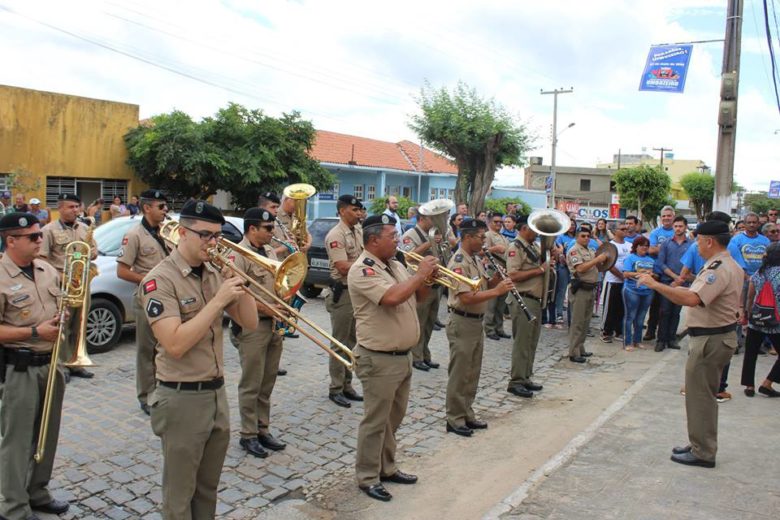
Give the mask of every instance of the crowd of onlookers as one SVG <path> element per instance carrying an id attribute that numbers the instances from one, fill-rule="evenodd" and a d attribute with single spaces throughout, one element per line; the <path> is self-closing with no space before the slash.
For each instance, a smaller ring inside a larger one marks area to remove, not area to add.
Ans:
<path id="1" fill-rule="evenodd" d="M 0 217 L 13 212 L 28 212 L 34 214 L 40 222 L 42 227 L 50 221 L 50 213 L 38 198 L 33 197 L 26 201 L 24 193 L 18 193 L 13 197 L 14 203 L 11 202 L 12 198 L 11 191 L 0 192 Z M 130 216 L 138 214 L 140 210 L 139 200 L 137 196 L 132 196 L 128 204 L 123 203 L 121 197 L 115 196 L 109 206 L 108 215 L 109 219 L 124 216 Z M 88 218 L 98 226 L 103 222 L 105 203 L 104 199 L 98 198 L 86 207 L 82 202 L 81 216 L 84 221 Z"/>

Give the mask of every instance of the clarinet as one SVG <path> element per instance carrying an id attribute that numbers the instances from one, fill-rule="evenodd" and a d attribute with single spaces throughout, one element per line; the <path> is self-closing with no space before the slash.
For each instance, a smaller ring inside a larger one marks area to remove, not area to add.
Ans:
<path id="1" fill-rule="evenodd" d="M 503 280 L 509 279 L 509 278 L 505 271 L 498 263 L 492 253 L 490 253 L 487 246 L 483 246 L 482 250 L 494 269 L 500 276 Z M 515 286 L 510 292 L 525 314 L 529 322 L 533 322 L 537 319 L 533 316 L 525 304 L 523 298 Z"/>

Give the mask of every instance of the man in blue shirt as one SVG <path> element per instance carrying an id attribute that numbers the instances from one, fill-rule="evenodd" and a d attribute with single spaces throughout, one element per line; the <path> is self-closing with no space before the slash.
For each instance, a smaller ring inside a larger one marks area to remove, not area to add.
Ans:
<path id="1" fill-rule="evenodd" d="M 661 226 L 653 229 L 649 235 L 650 245 L 648 254 L 655 259 L 657 259 L 660 248 L 663 243 L 669 240 L 674 236 L 673 221 L 675 217 L 675 212 L 673 207 L 667 205 L 662 208 L 660 215 L 660 220 Z M 646 333 L 643 340 L 650 341 L 656 338 L 659 321 L 660 307 L 661 300 L 657 292 L 653 298 L 649 311 L 648 323 Z"/>
<path id="2" fill-rule="evenodd" d="M 640 226 L 640 220 L 635 216 L 631 215 L 626 218 L 625 223 L 626 221 L 627 231 L 624 240 L 629 243 L 633 243 L 634 239 L 638 236 L 640 236 L 639 230 Z"/>
<path id="3" fill-rule="evenodd" d="M 687 236 L 687 220 L 682 215 L 673 218 L 673 230 L 674 234 L 672 238 L 662 243 L 655 266 L 655 270 L 660 276 L 660 282 L 675 287 L 685 284 L 685 280 L 680 276 L 683 269 L 682 258 L 693 242 Z M 679 325 L 681 306 L 664 297 L 659 292 L 655 296 L 660 302 L 658 336 L 655 351 L 660 352 L 666 348 L 679 349 L 679 345 L 676 341 L 676 332 Z"/>
<path id="4" fill-rule="evenodd" d="M 728 246 L 728 251 L 737 263 L 742 267 L 746 274 L 746 279 L 756 272 L 760 266 L 770 241 L 767 237 L 758 233 L 759 220 L 757 214 L 753 213 L 749 213 L 744 217 L 745 231 L 739 233 L 732 238 Z"/>

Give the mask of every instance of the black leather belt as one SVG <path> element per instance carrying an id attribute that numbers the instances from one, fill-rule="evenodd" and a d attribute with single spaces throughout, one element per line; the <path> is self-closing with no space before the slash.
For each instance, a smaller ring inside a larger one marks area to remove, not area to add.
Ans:
<path id="1" fill-rule="evenodd" d="M 736 330 L 737 324 L 732 324 L 727 326 L 711 328 L 697 327 L 689 327 L 688 332 L 692 337 L 715 335 L 728 333 Z"/>
<path id="2" fill-rule="evenodd" d="M 275 318 L 268 316 L 259 316 L 258 319 L 258 321 L 270 321 L 275 320 Z"/>
<path id="3" fill-rule="evenodd" d="M 193 382 L 177 382 L 157 381 L 162 386 L 178 390 L 192 391 L 209 390 L 215 390 L 221 388 L 224 384 L 224 377 L 220 377 L 209 381 Z"/>
<path id="4" fill-rule="evenodd" d="M 360 345 L 363 349 L 367 350 L 373 353 L 389 355 L 396 356 L 403 356 L 407 355 L 410 351 L 412 349 L 408 349 L 404 351 L 383 351 L 371 349 L 366 347 L 362 345 Z"/>
<path id="5" fill-rule="evenodd" d="M 28 366 L 40 366 L 49 365 L 51 362 L 51 353 L 37 353 L 29 349 L 23 348 L 4 348 L 5 354 L 5 362 L 10 365 L 25 364 Z"/>
<path id="6" fill-rule="evenodd" d="M 465 317 L 475 319 L 483 319 L 484 314 L 478 314 L 466 312 L 455 308 L 450 308 L 450 311 L 454 313 L 455 314 Z"/>

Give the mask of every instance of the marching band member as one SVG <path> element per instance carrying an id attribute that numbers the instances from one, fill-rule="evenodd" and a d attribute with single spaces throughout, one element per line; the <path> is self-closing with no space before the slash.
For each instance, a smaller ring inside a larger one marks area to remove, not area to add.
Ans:
<path id="1" fill-rule="evenodd" d="M 254 299 L 243 289 L 243 280 L 235 276 L 224 279 L 206 263 L 209 259 L 208 251 L 218 240 L 224 220 L 220 210 L 204 201 L 190 200 L 182 209 L 178 228 L 179 242 L 175 250 L 145 276 L 141 286 L 144 309 L 157 342 L 155 359 L 158 384 L 149 399 L 152 431 L 162 439 L 163 458 L 162 493 L 162 515 L 167 520 L 214 518 L 217 501 L 217 490 L 230 435 L 229 412 L 224 383 L 222 317 L 225 310 L 245 331 L 257 328 L 257 310 Z"/>
<path id="2" fill-rule="evenodd" d="M 349 269 L 347 280 L 357 326 L 356 372 L 362 383 L 365 395 L 364 416 L 359 426 L 356 459 L 356 476 L 358 485 L 369 497 L 383 501 L 391 501 L 392 495 L 383 487 L 383 481 L 405 484 L 416 484 L 417 477 L 399 471 L 395 461 L 396 442 L 395 434 L 405 416 L 411 381 L 411 361 L 410 350 L 417 344 L 420 330 L 417 319 L 416 298 L 425 298 L 425 280 L 435 273 L 436 261 L 434 257 L 426 257 L 420 264 L 416 274 L 410 275 L 401 263 L 395 259 L 398 238 L 394 219 L 385 214 L 367 217 L 364 223 L 363 238 L 365 249 Z"/>
<path id="3" fill-rule="evenodd" d="M 159 190 L 149 190 L 141 192 L 140 207 L 143 216 L 138 225 L 132 227 L 122 240 L 122 248 L 117 258 L 117 277 L 137 285 L 142 281 L 145 275 L 168 255 L 168 249 L 159 234 L 160 227 L 166 217 L 168 209 L 166 196 Z M 154 350 L 156 341 L 142 307 L 140 291 L 137 291 L 133 302 L 135 319 L 136 359 L 136 382 L 137 396 L 142 410 L 149 416 L 148 395 L 154 390 L 155 384 Z"/>

